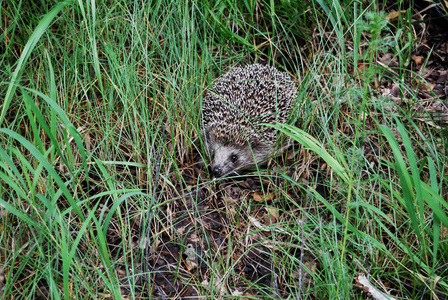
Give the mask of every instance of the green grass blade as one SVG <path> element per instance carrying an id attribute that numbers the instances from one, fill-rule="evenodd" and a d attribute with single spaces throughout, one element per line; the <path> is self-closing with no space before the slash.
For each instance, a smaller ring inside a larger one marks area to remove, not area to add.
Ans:
<path id="1" fill-rule="evenodd" d="M 414 153 L 411 142 L 406 130 L 401 122 L 397 118 L 396 120 L 397 126 L 403 142 L 405 149 L 410 168 L 412 176 L 412 186 L 416 192 L 416 200 L 419 207 L 419 211 L 422 215 L 424 210 L 423 205 L 422 192 L 420 184 L 420 173 L 419 169 L 417 165 L 417 160 Z M 420 217 L 423 219 L 423 216 Z"/>
<path id="2" fill-rule="evenodd" d="M 6 113 L 8 110 L 11 101 L 16 89 L 18 80 L 22 74 L 24 66 L 35 47 L 41 37 L 45 32 L 50 24 L 57 15 L 66 5 L 71 4 L 72 1 L 63 1 L 56 4 L 54 8 L 48 13 L 44 16 L 36 28 L 26 44 L 18 61 L 7 90 L 4 100 L 0 116 L 0 126 L 2 126 Z"/>
<path id="3" fill-rule="evenodd" d="M 390 128 L 384 125 L 380 125 L 381 130 L 385 136 L 393 152 L 395 160 L 395 165 L 400 179 L 400 183 L 403 195 L 404 204 L 409 215 L 414 231 L 417 235 L 419 240 L 422 240 L 422 236 L 419 222 L 416 215 L 415 210 L 415 196 L 413 192 L 413 182 L 411 176 L 408 172 L 398 144 Z"/>
<path id="4" fill-rule="evenodd" d="M 42 226 L 32 219 L 26 214 L 23 212 L 17 209 L 14 205 L 3 199 L 0 199 L 0 206 L 4 207 L 7 211 L 18 217 L 18 218 L 31 225 L 38 230 L 42 230 Z"/>
<path id="5" fill-rule="evenodd" d="M 80 154 L 84 171 L 88 174 L 87 158 L 87 154 L 84 146 L 82 137 L 74 125 L 71 123 L 63 109 L 52 99 L 46 95 L 38 91 L 26 88 L 23 89 L 29 91 L 44 99 L 51 108 L 55 112 L 62 122 L 65 128 L 70 134 L 76 144 L 78 149 L 78 153 Z M 28 103 L 32 108 L 34 113 L 40 118 L 39 123 L 42 127 L 43 126 L 46 133 L 52 140 L 53 144 L 59 144 L 59 143 L 52 134 L 52 129 L 49 128 L 45 120 L 34 103 L 28 102 Z M 66 150 L 70 152 L 70 157 L 73 158 L 73 154 L 71 152 L 71 147 L 69 147 L 69 144 L 66 140 Z M 59 148 L 55 148 L 60 150 L 58 152 L 62 159 L 64 156 Z M 69 163 L 66 159 L 64 163 Z"/>
<path id="6" fill-rule="evenodd" d="M 57 94 L 56 81 L 53 67 L 50 56 L 48 52 L 46 52 L 47 59 L 48 63 L 48 67 L 49 71 L 48 71 L 50 78 L 50 98 L 54 100 L 58 99 L 57 98 Z M 50 119 L 50 123 L 51 135 L 56 137 L 57 125 L 56 112 L 53 108 L 50 113 L 51 114 Z"/>
<path id="7" fill-rule="evenodd" d="M 16 140 L 26 148 L 37 160 L 37 161 L 43 165 L 49 174 L 58 185 L 64 195 L 69 203 L 70 203 L 72 207 L 81 219 L 84 220 L 84 217 L 77 203 L 74 199 L 71 193 L 68 189 L 64 182 L 52 166 L 40 152 L 37 148 L 24 138 L 15 132 L 4 128 L 0 128 L 0 132 L 4 133 L 12 138 Z"/>
<path id="8" fill-rule="evenodd" d="M 351 182 L 348 175 L 346 168 L 341 165 L 338 161 L 329 154 L 327 150 L 323 147 L 319 141 L 306 132 L 300 129 L 290 125 L 284 124 L 277 124 L 273 125 L 267 124 L 263 124 L 273 127 L 291 137 L 320 156 L 333 170 L 345 183 L 351 185 Z"/>

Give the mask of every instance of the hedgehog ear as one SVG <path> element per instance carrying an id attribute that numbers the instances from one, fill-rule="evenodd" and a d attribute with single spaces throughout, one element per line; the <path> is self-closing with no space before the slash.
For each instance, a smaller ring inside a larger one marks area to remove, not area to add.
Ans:
<path id="1" fill-rule="evenodd" d="M 261 141 L 257 141 L 259 142 L 250 142 L 250 145 L 252 149 L 252 152 L 262 153 L 266 152 L 266 148 L 267 150 L 268 148 L 267 144 Z"/>
<path id="2" fill-rule="evenodd" d="M 214 143 L 214 136 L 211 132 L 204 129 L 203 130 L 202 128 L 201 133 L 202 140 L 210 156 L 212 155 L 214 151 L 213 147 Z"/>
<path id="3" fill-rule="evenodd" d="M 203 138 L 207 142 L 214 142 L 215 138 L 213 133 L 209 130 L 208 131 L 204 129 L 201 132 L 201 134 Z"/>
<path id="4" fill-rule="evenodd" d="M 202 138 L 205 143 L 206 139 L 207 141 L 208 135 L 204 128 L 203 127 L 200 131 L 201 138 Z"/>
<path id="5" fill-rule="evenodd" d="M 260 144 L 261 143 L 254 141 L 252 141 L 249 143 L 251 148 L 252 148 L 252 150 L 256 149 Z"/>
<path id="6" fill-rule="evenodd" d="M 200 131 L 200 135 L 203 143 L 207 146 L 207 142 L 209 137 L 208 133 L 206 132 L 204 128 L 203 127 Z"/>

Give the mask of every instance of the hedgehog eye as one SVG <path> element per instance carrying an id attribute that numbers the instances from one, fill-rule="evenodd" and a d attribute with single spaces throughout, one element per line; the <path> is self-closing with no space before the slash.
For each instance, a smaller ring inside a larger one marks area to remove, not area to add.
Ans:
<path id="1" fill-rule="evenodd" d="M 231 157 L 231 161 L 234 162 L 236 162 L 238 160 L 238 156 L 236 155 L 232 155 Z"/>

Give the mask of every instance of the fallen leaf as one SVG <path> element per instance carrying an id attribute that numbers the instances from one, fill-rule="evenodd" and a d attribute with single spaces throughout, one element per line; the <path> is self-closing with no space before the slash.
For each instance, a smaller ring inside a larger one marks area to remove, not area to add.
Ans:
<path id="1" fill-rule="evenodd" d="M 419 65 L 423 62 L 423 58 L 422 56 L 412 55 L 411 56 L 411 57 L 414 61 L 417 64 L 415 65 Z"/>
<path id="2" fill-rule="evenodd" d="M 368 292 L 371 297 L 376 300 L 396 300 L 396 298 L 391 297 L 391 296 L 381 292 L 374 286 L 370 283 L 366 275 L 361 273 L 357 276 L 356 281 L 356 286 L 361 287 L 364 291 Z"/>
<path id="3" fill-rule="evenodd" d="M 185 260 L 186 267 L 188 271 L 192 271 L 194 269 L 198 266 L 196 260 L 197 259 L 196 252 L 193 248 L 193 245 L 189 244 L 188 244 L 186 249 L 185 252 L 185 253 L 187 257 L 186 262 Z"/>
<path id="4" fill-rule="evenodd" d="M 254 226 L 266 232 L 274 231 L 279 233 L 283 233 L 289 235 L 291 235 L 291 233 L 287 231 L 288 230 L 280 227 L 277 228 L 264 229 L 263 230 L 264 226 L 266 228 L 266 226 L 265 226 L 255 218 L 251 216 L 248 216 L 249 219 Z"/>
<path id="5" fill-rule="evenodd" d="M 279 212 L 278 208 L 274 207 L 267 207 L 267 211 L 268 211 L 270 216 L 276 219 L 278 219 L 279 213 L 277 212 Z"/>
<path id="6" fill-rule="evenodd" d="M 363 60 L 359 60 L 357 63 L 357 67 L 360 73 L 369 69 L 369 64 L 368 62 Z"/>
<path id="7" fill-rule="evenodd" d="M 424 92 L 429 92 L 433 90 L 436 85 L 436 83 L 432 82 L 426 82 L 426 84 L 422 84 L 420 87 L 420 90 Z"/>
<path id="8" fill-rule="evenodd" d="M 274 196 L 274 194 L 273 193 L 265 194 L 255 192 L 251 194 L 251 195 L 256 202 L 260 202 L 269 201 L 273 200 Z"/>
<path id="9" fill-rule="evenodd" d="M 236 289 L 232 291 L 231 294 L 231 295 L 235 297 L 236 296 L 238 296 L 239 297 L 244 295 L 244 291 L 239 289 Z"/>
<path id="10" fill-rule="evenodd" d="M 393 20 L 398 18 L 400 14 L 403 15 L 406 13 L 406 10 L 400 10 L 402 11 L 397 11 L 391 12 L 384 18 L 388 19 Z"/>

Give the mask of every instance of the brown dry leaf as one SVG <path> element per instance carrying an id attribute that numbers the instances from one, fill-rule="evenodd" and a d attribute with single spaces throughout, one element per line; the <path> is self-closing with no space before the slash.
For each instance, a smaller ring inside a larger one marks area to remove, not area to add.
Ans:
<path id="1" fill-rule="evenodd" d="M 201 237 L 195 232 L 192 232 L 188 237 L 188 241 L 195 243 L 197 243 L 201 241 Z"/>
<path id="2" fill-rule="evenodd" d="M 423 61 L 423 56 L 411 55 L 411 57 L 414 61 L 417 64 L 415 65 L 420 65 Z"/>
<path id="3" fill-rule="evenodd" d="M 397 11 L 391 12 L 384 18 L 388 19 L 393 20 L 398 18 L 401 13 L 403 15 L 407 12 L 404 10 L 400 10 L 402 11 Z"/>
<path id="4" fill-rule="evenodd" d="M 369 69 L 369 63 L 367 61 L 359 60 L 357 63 L 358 72 L 361 73 L 362 73 L 367 70 Z"/>
<path id="5" fill-rule="evenodd" d="M 265 194 L 255 192 L 251 194 L 251 195 L 256 202 L 259 202 L 270 201 L 274 199 L 274 195 L 273 193 Z"/>
<path id="6" fill-rule="evenodd" d="M 313 263 L 307 262 L 306 261 L 305 265 L 311 272 L 312 273 L 316 274 L 316 269 L 317 271 L 316 265 L 317 267 L 317 262 L 311 262 Z"/>
<path id="7" fill-rule="evenodd" d="M 276 220 L 277 220 L 279 216 L 279 212 L 278 208 L 274 207 L 267 207 L 267 211 L 268 211 L 270 216 L 272 217 Z"/>
<path id="8" fill-rule="evenodd" d="M 426 84 L 421 85 L 420 90 L 424 92 L 429 92 L 433 90 L 436 85 L 436 83 L 432 82 L 426 82 Z"/>

